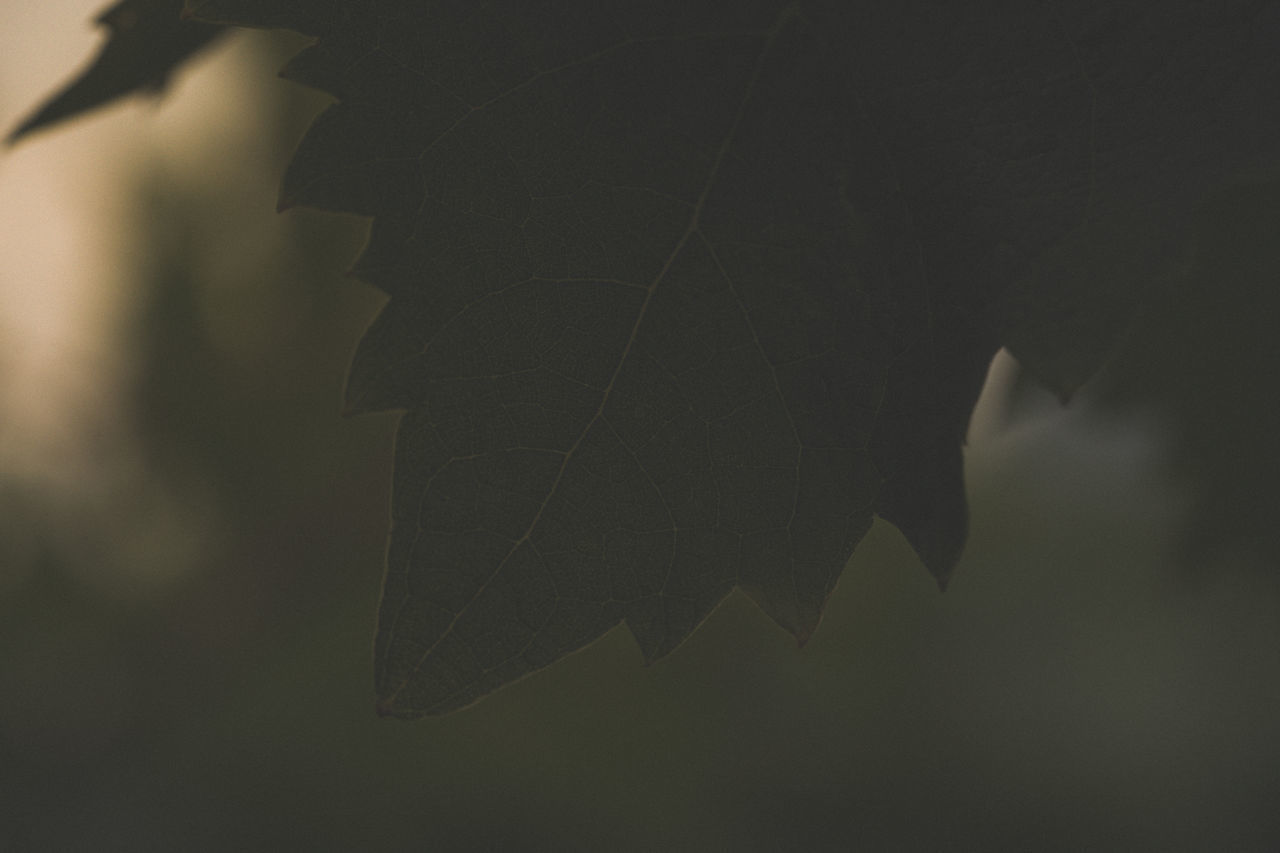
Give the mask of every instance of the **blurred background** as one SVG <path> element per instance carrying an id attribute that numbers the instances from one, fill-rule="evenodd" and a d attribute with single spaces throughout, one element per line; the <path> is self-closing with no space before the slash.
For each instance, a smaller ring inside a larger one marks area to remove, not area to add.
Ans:
<path id="1" fill-rule="evenodd" d="M 624 630 L 459 714 L 404 724 L 373 715 L 371 641 L 383 558 L 394 416 L 339 417 L 346 360 L 383 299 L 343 274 L 366 234 L 363 220 L 301 211 L 275 214 L 275 189 L 290 151 L 326 99 L 274 77 L 300 39 L 254 31 L 224 40 L 185 70 L 161 101 L 134 99 L 30 139 L 0 158 L 0 850 L 1060 850 L 1277 850 L 1280 834 L 1280 582 L 1277 572 L 1277 345 L 1280 191 L 1266 187 L 1225 194 L 1203 216 L 1197 270 L 1175 299 L 1147 310 L 1113 368 L 1067 409 L 1019 379 L 1011 358 L 997 360 L 969 440 L 972 540 L 948 593 L 942 596 L 894 529 L 878 523 L 846 571 L 820 631 L 802 652 L 743 597 L 735 595 L 673 656 L 647 669 Z M 96 50 L 98 0 L 9 4 L 0 38 L 0 121 L 10 127 Z"/>

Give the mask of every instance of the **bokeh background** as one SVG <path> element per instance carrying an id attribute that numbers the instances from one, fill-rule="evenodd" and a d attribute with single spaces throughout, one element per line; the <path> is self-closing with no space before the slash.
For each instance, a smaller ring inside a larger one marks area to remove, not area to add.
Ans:
<path id="1" fill-rule="evenodd" d="M 290 151 L 326 98 L 278 80 L 274 71 L 302 42 L 282 34 L 248 33 L 226 40 L 189 67 L 160 102 L 139 98 L 33 138 L 0 156 L 0 851 L 389 850 L 1275 850 L 1280 843 L 1280 579 L 1274 569 L 1276 485 L 1273 318 L 1278 315 L 1280 191 L 1225 196 L 1204 220 L 1200 266 L 1178 305 L 1149 310 L 1116 366 L 1067 409 L 1023 382 L 1006 356 L 995 364 L 967 447 L 973 538 L 949 591 L 941 595 L 895 530 L 878 523 L 847 569 L 820 630 L 803 652 L 738 594 L 669 659 L 647 668 L 624 630 L 459 714 L 404 724 L 373 715 L 371 645 L 386 527 L 393 416 L 339 417 L 343 373 L 356 341 L 383 301 L 374 290 L 341 275 L 364 241 L 364 221 L 304 211 L 275 214 L 275 188 Z M 0 33 L 0 123 L 10 126 L 95 50 L 97 0 L 9 1 Z"/>

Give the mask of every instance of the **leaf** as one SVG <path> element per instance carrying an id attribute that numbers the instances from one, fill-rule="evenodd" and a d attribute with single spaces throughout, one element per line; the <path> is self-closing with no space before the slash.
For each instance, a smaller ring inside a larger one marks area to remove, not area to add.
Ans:
<path id="1" fill-rule="evenodd" d="M 159 92 L 163 89 L 172 70 L 225 32 L 223 27 L 193 20 L 179 20 L 183 0 L 122 0 L 101 14 L 96 22 L 110 29 L 110 37 L 89 68 L 19 124 L 6 139 L 10 145 L 33 132 L 100 106 L 135 91 Z"/>
<path id="2" fill-rule="evenodd" d="M 388 567 L 376 641 L 378 711 L 403 718 L 454 710 L 581 647 L 624 620 L 649 661 L 671 652 L 736 585 L 803 644 L 854 547 L 877 513 L 899 527 L 941 584 L 951 575 L 966 536 L 961 440 L 991 355 L 1004 343 L 1065 398 L 1098 368 L 1139 300 L 1158 298 L 1195 203 L 1234 173 L 1276 159 L 1278 6 L 1270 2 L 1005 4 L 711 2 L 410 3 L 397 0 L 190 0 L 189 11 L 219 22 L 295 29 L 318 38 L 283 73 L 340 99 L 312 127 L 285 176 L 280 202 L 374 216 L 370 241 L 353 271 L 391 296 L 357 351 L 346 390 L 349 411 L 400 410 Z"/>

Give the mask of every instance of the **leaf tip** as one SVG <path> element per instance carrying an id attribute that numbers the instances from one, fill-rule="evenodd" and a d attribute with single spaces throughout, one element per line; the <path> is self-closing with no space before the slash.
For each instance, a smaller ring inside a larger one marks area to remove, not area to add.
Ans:
<path id="1" fill-rule="evenodd" d="M 350 418 L 370 412 L 370 408 L 362 397 L 355 397 L 344 400 L 339 412 L 340 417 L 345 418 Z"/>
<path id="2" fill-rule="evenodd" d="M 925 567 L 942 593 L 946 593 L 963 552 L 964 540 L 962 539 L 944 550 L 924 550 L 919 547 L 915 548 Z"/>
<path id="3" fill-rule="evenodd" d="M 34 132 L 53 124 L 57 122 L 57 117 L 53 116 L 48 104 L 31 114 L 12 129 L 4 138 L 4 146 L 11 148 Z"/>
<path id="4" fill-rule="evenodd" d="M 342 402 L 340 410 L 340 417 L 349 418 L 376 410 L 376 406 L 372 404 L 368 394 L 358 390 L 354 387 L 349 375 L 343 391 Z"/>
<path id="5" fill-rule="evenodd" d="M 392 718 L 390 719 L 411 720 L 423 716 L 421 712 L 399 706 L 395 701 L 395 694 L 388 696 L 379 697 L 375 700 L 374 709 L 376 715 L 382 719 Z"/>
<path id="6" fill-rule="evenodd" d="M 792 633 L 796 641 L 798 649 L 803 649 L 808 643 L 815 633 L 821 621 L 821 615 L 820 613 L 804 620 L 792 629 Z"/>

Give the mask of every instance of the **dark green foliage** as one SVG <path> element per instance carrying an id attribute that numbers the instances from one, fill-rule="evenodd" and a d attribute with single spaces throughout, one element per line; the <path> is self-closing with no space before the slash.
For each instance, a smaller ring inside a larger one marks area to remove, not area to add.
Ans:
<path id="1" fill-rule="evenodd" d="M 896 524 L 940 583 L 950 578 L 967 534 L 960 445 L 989 360 L 1002 344 L 1064 399 L 1097 370 L 1140 300 L 1158 300 L 1179 269 L 1191 213 L 1207 193 L 1240 173 L 1273 164 L 1280 136 L 1280 18 L 1271 2 L 1019 4 L 756 2 L 468 2 L 212 0 L 187 3 L 190 14 L 221 24 L 290 28 L 318 38 L 283 74 L 339 99 L 316 121 L 285 174 L 280 203 L 374 216 L 372 236 L 353 271 L 391 296 L 357 351 L 346 390 L 349 411 L 401 410 L 388 565 L 376 644 L 378 710 L 404 718 L 456 709 L 581 647 L 624 620 L 649 661 L 672 651 L 736 585 L 803 643 L 814 630 L 841 570 L 876 514 Z"/>

